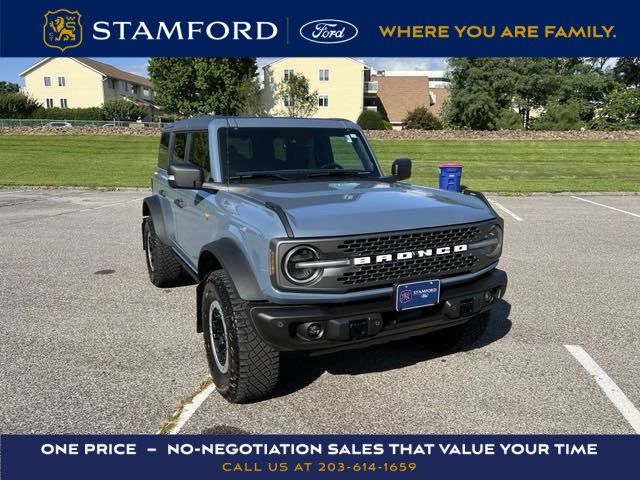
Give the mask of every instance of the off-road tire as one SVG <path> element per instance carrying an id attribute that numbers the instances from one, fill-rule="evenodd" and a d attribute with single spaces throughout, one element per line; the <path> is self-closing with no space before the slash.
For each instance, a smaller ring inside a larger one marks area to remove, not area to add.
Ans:
<path id="1" fill-rule="evenodd" d="M 161 241 L 156 234 L 151 217 L 147 217 L 144 224 L 144 241 L 146 262 L 150 280 L 156 287 L 169 287 L 179 285 L 184 276 L 184 272 L 178 260 L 172 250 Z"/>
<path id="2" fill-rule="evenodd" d="M 229 276 L 222 270 L 212 271 L 206 278 L 202 290 L 202 312 L 204 341 L 208 362 L 213 380 L 217 390 L 225 399 L 232 403 L 244 403 L 263 398 L 274 389 L 278 381 L 279 365 L 279 352 L 262 340 L 255 330 L 249 317 L 246 302 L 240 298 Z M 215 350 L 214 343 L 220 344 L 221 333 L 224 333 L 226 348 Z"/>
<path id="3" fill-rule="evenodd" d="M 431 348 L 439 352 L 454 352 L 464 350 L 478 341 L 486 331 L 490 320 L 490 312 L 485 312 L 469 320 L 463 324 L 437 331 L 426 336 Z"/>

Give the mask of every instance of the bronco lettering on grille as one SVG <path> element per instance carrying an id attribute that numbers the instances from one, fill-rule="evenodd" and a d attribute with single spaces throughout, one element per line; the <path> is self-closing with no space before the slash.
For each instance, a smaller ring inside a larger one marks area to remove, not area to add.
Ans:
<path id="1" fill-rule="evenodd" d="M 468 250 L 468 244 L 462 244 L 451 247 L 439 247 L 434 249 L 430 248 L 425 250 L 419 250 L 411 252 L 403 252 L 392 254 L 383 254 L 374 256 L 358 257 L 352 259 L 353 265 L 362 265 L 374 263 L 382 263 L 391 261 L 406 260 L 417 258 L 429 257 L 454 253 L 463 252 Z"/>

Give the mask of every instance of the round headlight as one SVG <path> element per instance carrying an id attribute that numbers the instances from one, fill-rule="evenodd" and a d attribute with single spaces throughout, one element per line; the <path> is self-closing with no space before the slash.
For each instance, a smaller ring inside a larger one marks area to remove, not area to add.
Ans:
<path id="1" fill-rule="evenodd" d="M 497 225 L 493 225 L 489 230 L 486 236 L 485 235 L 484 241 L 489 241 L 490 243 L 484 250 L 485 256 L 492 258 L 497 256 L 501 253 L 503 240 L 503 233 L 501 228 Z"/>
<path id="2" fill-rule="evenodd" d="M 297 265 L 306 262 L 312 262 L 318 260 L 319 256 L 317 251 L 311 247 L 307 246 L 297 246 L 289 251 L 284 258 L 284 273 L 287 279 L 293 283 L 301 285 L 308 284 L 318 279 L 322 273 L 323 268 L 303 267 Z"/>

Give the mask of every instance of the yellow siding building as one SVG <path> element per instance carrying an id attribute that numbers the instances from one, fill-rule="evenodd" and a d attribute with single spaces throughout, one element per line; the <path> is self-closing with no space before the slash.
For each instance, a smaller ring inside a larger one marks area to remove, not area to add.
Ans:
<path id="1" fill-rule="evenodd" d="M 87 58 L 77 58 L 52 57 L 44 59 L 19 74 L 24 77 L 26 93 L 38 101 L 46 108 L 73 108 L 100 107 L 105 101 L 118 96 L 123 97 L 149 108 L 150 112 L 159 110 L 154 101 L 153 84 L 144 77 L 120 70 L 110 65 Z"/>
<path id="2" fill-rule="evenodd" d="M 263 101 L 269 114 L 282 116 L 286 115 L 285 105 L 280 101 L 275 100 L 275 87 L 292 73 L 304 75 L 309 81 L 311 91 L 318 91 L 318 108 L 313 118 L 345 118 L 355 122 L 367 103 L 367 97 L 372 95 L 375 99 L 376 87 L 370 80 L 370 68 L 361 62 L 350 58 L 298 58 L 290 57 L 280 59 L 269 64 L 264 67 L 264 78 Z"/>

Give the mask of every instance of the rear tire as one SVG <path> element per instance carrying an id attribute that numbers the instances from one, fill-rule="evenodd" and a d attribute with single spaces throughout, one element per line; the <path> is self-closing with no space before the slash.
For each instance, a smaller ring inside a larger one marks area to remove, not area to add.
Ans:
<path id="1" fill-rule="evenodd" d="M 178 260 L 172 250 L 161 241 L 156 234 L 151 216 L 147 217 L 144 226 L 144 241 L 146 262 L 150 280 L 156 287 L 169 287 L 179 285 L 184 275 L 183 270 Z"/>
<path id="2" fill-rule="evenodd" d="M 426 337 L 431 347 L 435 350 L 442 353 L 459 351 L 464 350 L 478 341 L 486 331 L 490 320 L 490 312 L 485 312 L 469 320 L 463 324 L 437 331 L 431 334 Z"/>
<path id="3" fill-rule="evenodd" d="M 279 352 L 262 340 L 255 330 L 248 315 L 246 302 L 240 298 L 229 276 L 222 269 L 210 273 L 204 281 L 202 292 L 202 312 L 204 341 L 208 362 L 213 380 L 217 390 L 225 399 L 232 403 L 243 403 L 264 398 L 274 389 L 278 381 L 279 367 Z"/>

